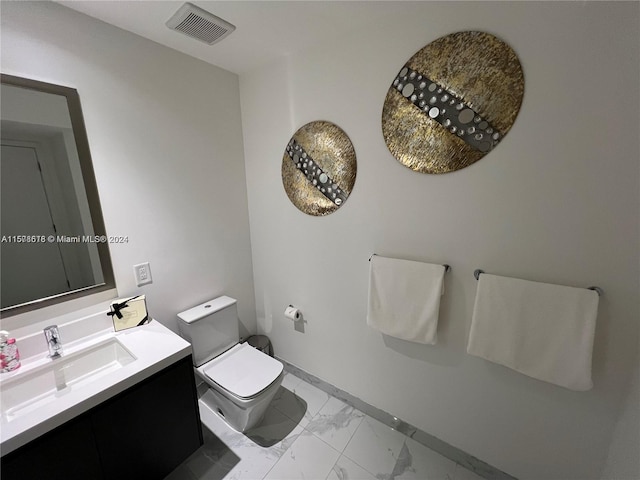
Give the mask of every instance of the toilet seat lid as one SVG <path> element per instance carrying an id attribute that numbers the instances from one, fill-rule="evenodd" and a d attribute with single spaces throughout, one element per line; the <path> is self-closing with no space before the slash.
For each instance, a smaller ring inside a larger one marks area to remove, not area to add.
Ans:
<path id="1" fill-rule="evenodd" d="M 274 382 L 284 369 L 282 363 L 245 343 L 237 345 L 210 361 L 203 370 L 204 374 L 213 381 L 231 393 L 241 398 L 249 398 L 258 394 Z"/>

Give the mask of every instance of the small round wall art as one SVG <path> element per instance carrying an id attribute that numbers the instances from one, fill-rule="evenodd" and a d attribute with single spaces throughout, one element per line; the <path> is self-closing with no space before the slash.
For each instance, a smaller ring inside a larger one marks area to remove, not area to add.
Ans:
<path id="1" fill-rule="evenodd" d="M 315 216 L 323 216 L 334 212 L 346 202 L 354 186 L 357 170 L 355 150 L 349 138 L 341 128 L 328 121 L 314 121 L 303 126 L 297 130 L 286 146 L 282 162 L 282 179 L 285 190 L 292 203 L 304 213 Z"/>
<path id="2" fill-rule="evenodd" d="M 382 115 L 382 128 L 385 141 L 392 155 L 404 166 L 422 173 L 438 174 L 458 170 L 473 164 L 497 146 L 513 125 L 520 108 L 524 92 L 524 75 L 517 55 L 507 44 L 489 33 L 474 31 L 465 31 L 444 36 L 427 45 L 410 58 L 398 71 L 393 79 L 384 103 Z"/>

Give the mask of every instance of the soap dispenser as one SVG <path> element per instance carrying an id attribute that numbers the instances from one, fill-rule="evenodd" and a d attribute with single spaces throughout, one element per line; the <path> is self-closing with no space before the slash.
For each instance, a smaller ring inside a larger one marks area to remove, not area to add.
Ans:
<path id="1" fill-rule="evenodd" d="M 0 333 L 0 372 L 7 372 L 12 371 L 20 367 L 20 357 L 15 338 L 9 338 L 9 332 L 2 330 Z"/>

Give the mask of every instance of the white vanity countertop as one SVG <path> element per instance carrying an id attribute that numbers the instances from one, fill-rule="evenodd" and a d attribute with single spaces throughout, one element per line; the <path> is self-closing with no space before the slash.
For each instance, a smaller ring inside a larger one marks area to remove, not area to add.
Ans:
<path id="1" fill-rule="evenodd" d="M 28 413 L 10 418 L 3 414 L 0 421 L 1 454 L 5 455 L 47 432 L 83 413 L 181 359 L 191 354 L 191 345 L 179 336 L 155 320 L 147 324 L 118 332 L 114 332 L 112 327 L 94 333 L 81 339 L 65 344 L 65 335 L 61 333 L 64 353 L 63 358 L 114 338 L 136 357 L 134 361 L 79 387 L 72 386 L 61 390 L 55 394 L 55 399 Z M 45 352 L 23 359 L 21 367 L 15 371 L 0 374 L 0 388 L 12 379 L 16 379 L 43 366 L 61 360 L 51 360 Z M 65 332 L 62 324 L 60 332 Z M 44 335 L 41 342 L 44 344 Z"/>

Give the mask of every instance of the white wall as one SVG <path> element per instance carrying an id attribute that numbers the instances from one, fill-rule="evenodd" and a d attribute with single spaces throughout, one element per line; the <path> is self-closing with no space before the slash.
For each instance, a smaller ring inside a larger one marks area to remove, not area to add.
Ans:
<path id="1" fill-rule="evenodd" d="M 246 330 L 255 331 L 255 311 L 241 126 L 238 76 L 61 6 L 50 2 L 2 2 L 1 48 L 2 72 L 76 88 L 80 97 L 108 235 L 127 235 L 129 243 L 110 245 L 118 294 L 122 296 L 145 292 L 151 316 L 171 328 L 176 328 L 176 313 L 224 293 L 239 299 L 239 314 Z M 3 326 L 16 330 L 26 322 L 37 325 L 42 318 L 62 312 L 59 308 L 3 320 Z M 135 286 L 132 265 L 149 261 L 154 283 L 140 288 Z"/>
<path id="2" fill-rule="evenodd" d="M 640 370 L 637 366 L 633 375 L 630 388 L 614 430 L 613 438 L 610 446 L 604 471 L 602 476 L 602 480 L 620 480 L 624 479 L 633 480 L 640 478 L 640 462 L 638 445 L 640 444 Z"/>
<path id="3" fill-rule="evenodd" d="M 325 46 L 295 54 L 241 76 L 240 83 L 258 327 L 273 340 L 276 354 L 315 375 L 521 479 L 587 479 L 600 477 L 622 397 L 630 378 L 637 348 L 639 308 L 638 229 L 639 167 L 638 122 L 638 4 L 617 2 L 449 3 L 394 3 L 384 25 L 337 40 L 328 36 Z M 520 57 L 526 80 L 524 103 L 513 128 L 497 149 L 469 168 L 439 176 L 418 174 L 400 165 L 389 153 L 381 134 L 381 110 L 387 89 L 402 64 L 424 45 L 445 34 L 470 28 L 491 32 L 508 42 Z M 593 366 L 594 389 L 588 392 L 574 392 L 530 378 L 465 353 L 476 285 L 473 269 L 545 282 L 581 286 L 599 285 L 606 293 L 600 302 Z M 426 346 L 383 337 L 365 325 L 369 256 L 373 253 L 452 265 L 441 310 L 438 345 Z M 358 155 L 358 175 L 353 192 L 343 207 L 329 217 L 310 217 L 297 210 L 287 199 L 281 180 L 281 159 L 288 139 L 304 123 L 320 119 L 334 122 L 349 134 Z M 307 321 L 302 333 L 282 317 L 289 302 L 301 308 Z M 362 9 L 388 8 L 377 2 L 365 2 Z"/>

